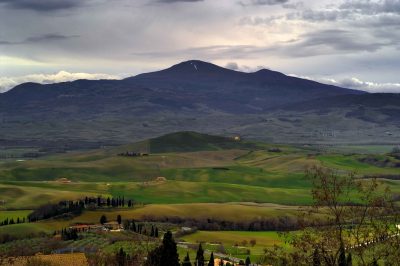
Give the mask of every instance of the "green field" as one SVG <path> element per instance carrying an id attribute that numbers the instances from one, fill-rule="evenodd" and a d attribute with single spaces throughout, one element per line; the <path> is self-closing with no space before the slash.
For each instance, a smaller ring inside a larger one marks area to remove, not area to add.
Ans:
<path id="1" fill-rule="evenodd" d="M 400 194 L 400 181 L 396 180 L 400 173 L 400 159 L 385 152 L 390 147 L 347 147 L 346 153 L 341 146 L 333 149 L 248 142 L 237 142 L 230 139 L 190 133 L 176 133 L 169 136 L 120 147 L 81 152 L 73 152 L 21 161 L 7 159 L 0 161 L 0 218 L 25 216 L 33 209 L 41 205 L 66 200 L 75 200 L 87 197 L 123 197 L 134 200 L 136 204 L 134 208 L 85 210 L 82 215 L 69 219 L 49 220 L 31 223 L 4 226 L 0 228 L 0 234 L 10 234 L 20 236 L 42 233 L 50 233 L 77 223 L 98 223 L 101 215 L 105 214 L 109 220 L 115 220 L 118 214 L 125 219 L 145 220 L 150 217 L 157 220 L 169 217 L 224 220 L 234 222 L 246 222 L 255 220 L 296 216 L 300 207 L 312 204 L 311 184 L 304 171 L 312 166 L 324 166 L 335 169 L 341 174 L 355 173 L 355 178 L 378 177 L 380 184 L 389 186 L 393 193 Z M 192 243 L 206 241 L 208 251 L 212 250 L 212 242 L 221 242 L 229 252 L 239 252 L 238 257 L 243 258 L 242 249 L 235 251 L 232 247 L 236 243 L 255 239 L 257 243 L 254 247 L 247 246 L 253 259 L 261 255 L 264 248 L 283 243 L 276 232 L 210 232 L 200 231 L 194 234 L 186 236 L 182 239 Z M 148 156 L 126 157 L 116 155 L 128 151 L 141 151 L 145 148 L 152 153 Z M 188 249 L 180 247 L 180 252 L 185 254 Z M 72 182 L 61 182 L 61 178 L 64 178 Z M 108 249 L 118 249 L 118 244 Z M 189 249 L 193 260 L 193 250 Z"/>
<path id="2" fill-rule="evenodd" d="M 19 218 L 23 218 L 29 216 L 27 215 L 33 211 L 31 210 L 18 210 L 14 211 L 0 211 L 0 221 L 2 221 L 7 218 L 9 219 L 13 218 L 14 219 Z"/>
<path id="3" fill-rule="evenodd" d="M 197 232 L 186 236 L 181 239 L 188 243 L 194 243 L 198 244 L 202 242 L 202 246 L 210 253 L 210 251 L 219 252 L 222 246 L 228 256 L 244 259 L 249 256 L 253 262 L 256 262 L 260 256 L 264 255 L 264 249 L 273 247 L 275 245 L 282 246 L 286 246 L 282 238 L 278 234 L 277 232 L 259 232 L 237 231 L 199 231 Z M 196 254 L 192 251 L 192 259 Z M 254 246 L 249 242 L 254 241 Z M 185 254 L 183 249 L 181 253 Z"/>

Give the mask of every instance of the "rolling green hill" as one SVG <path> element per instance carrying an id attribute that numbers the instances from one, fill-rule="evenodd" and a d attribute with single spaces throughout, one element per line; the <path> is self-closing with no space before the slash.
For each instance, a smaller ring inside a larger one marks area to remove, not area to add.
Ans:
<path id="1" fill-rule="evenodd" d="M 395 180 L 400 173 L 399 160 L 387 154 L 374 155 L 352 154 L 343 154 L 332 151 L 321 152 L 313 148 L 236 141 L 229 137 L 214 136 L 192 132 L 178 132 L 125 146 L 82 152 L 77 152 L 51 156 L 25 161 L 3 161 L 0 165 L 0 200 L 6 200 L 0 207 L 4 209 L 14 208 L 21 209 L 32 208 L 38 205 L 63 199 L 74 199 L 87 195 L 108 195 L 129 197 L 146 204 L 155 203 L 161 204 L 182 203 L 262 202 L 292 205 L 309 204 L 311 199 L 310 193 L 310 183 L 304 173 L 307 168 L 314 165 L 319 165 L 337 169 L 340 173 L 355 172 L 358 178 L 375 176 L 381 177 L 380 182 L 389 184 L 396 194 L 400 189 L 399 181 Z M 149 156 L 128 157 L 116 155 L 121 152 L 139 150 L 147 141 L 152 152 Z M 71 183 L 58 182 L 59 178 L 67 178 Z M 164 177 L 166 181 L 160 182 L 155 181 L 157 177 Z"/>

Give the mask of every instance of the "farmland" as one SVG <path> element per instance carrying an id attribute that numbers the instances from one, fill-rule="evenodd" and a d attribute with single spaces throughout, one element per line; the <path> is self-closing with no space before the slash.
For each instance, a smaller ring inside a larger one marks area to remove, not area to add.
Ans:
<path id="1" fill-rule="evenodd" d="M 98 224 L 102 214 L 114 222 L 119 214 L 125 220 L 160 222 L 168 224 L 172 221 L 182 221 L 170 228 L 176 233 L 188 220 L 197 227 L 206 221 L 215 221 L 220 226 L 225 222 L 241 225 L 254 221 L 276 221 L 280 219 L 295 219 L 303 208 L 312 204 L 311 182 L 304 172 L 312 166 L 322 166 L 331 168 L 341 175 L 353 173 L 355 178 L 362 181 L 376 177 L 379 184 L 389 186 L 393 195 L 400 194 L 400 160 L 385 151 L 389 147 L 357 147 L 358 153 L 339 152 L 341 147 L 327 149 L 319 147 L 282 145 L 221 139 L 195 133 L 176 133 L 162 138 L 118 147 L 51 155 L 28 160 L 3 160 L 0 164 L 0 219 L 25 217 L 34 209 L 45 204 L 54 204 L 64 200 L 78 200 L 90 197 L 134 199 L 134 207 L 87 209 L 78 215 L 67 219 L 49 219 L 31 223 L 14 224 L 0 227 L 0 234 L 15 237 L 52 235 L 55 231 L 77 224 Z M 201 230 L 181 237 L 179 241 L 186 241 L 190 247 L 178 246 L 181 257 L 189 251 L 190 257 L 194 256 L 193 244 L 204 242 L 207 255 L 214 250 L 213 243 L 220 243 L 230 253 L 238 252 L 235 257 L 244 259 L 247 255 L 235 244 L 246 243 L 252 259 L 259 259 L 265 249 L 276 244 L 287 247 L 275 232 L 223 231 Z M 117 251 L 120 247 L 134 251 L 128 241 L 132 235 L 119 236 L 117 243 L 94 247 L 108 253 Z M 93 240 L 99 242 L 96 235 L 90 234 L 66 247 L 82 248 Z M 139 151 L 144 147 L 153 152 L 145 156 L 129 157 L 117 155 L 129 151 Z M 257 241 L 253 247 L 247 243 L 252 239 Z M 176 141 L 183 138 L 183 144 Z"/>

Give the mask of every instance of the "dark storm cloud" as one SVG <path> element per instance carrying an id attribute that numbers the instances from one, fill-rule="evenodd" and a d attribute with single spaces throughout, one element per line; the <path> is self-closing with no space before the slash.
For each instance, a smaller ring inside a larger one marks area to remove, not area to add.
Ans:
<path id="1" fill-rule="evenodd" d="M 15 9 L 22 9 L 33 10 L 39 12 L 47 12 L 74 8 L 80 6 L 86 2 L 83 0 L 64 0 L 60 1 L 56 0 L 0 0 L 0 7 L 2 6 Z"/>
<path id="2" fill-rule="evenodd" d="M 205 0 L 159 0 L 156 2 L 163 3 L 169 3 L 184 2 L 200 2 Z"/>
<path id="3" fill-rule="evenodd" d="M 16 45 L 25 44 L 38 43 L 56 41 L 61 41 L 73 38 L 77 38 L 80 36 L 78 35 L 72 35 L 68 36 L 59 34 L 46 34 L 42 35 L 29 37 L 22 41 L 4 41 L 0 40 L 0 45 Z"/>
<path id="4" fill-rule="evenodd" d="M 353 0 L 351 1 L 347 1 L 341 5 L 340 5 L 339 9 L 345 9 L 349 10 L 356 11 L 366 14 L 392 13 L 400 13 L 400 0 L 382 0 L 378 1 L 358 0 Z"/>
<path id="5" fill-rule="evenodd" d="M 389 42 L 374 40 L 368 40 L 368 36 L 355 36 L 354 32 L 343 30 L 321 30 L 305 34 L 299 37 L 299 40 L 294 42 L 288 46 L 290 48 L 289 52 L 293 55 L 303 56 L 310 52 L 312 55 L 325 54 L 329 54 L 337 52 L 364 52 L 362 51 L 372 52 L 376 51 L 383 47 L 392 44 Z"/>
<path id="6" fill-rule="evenodd" d="M 267 46 L 243 45 L 221 45 L 215 46 L 193 47 L 185 49 L 169 51 L 134 53 L 131 55 L 140 57 L 164 58 L 181 56 L 184 58 L 206 58 L 210 60 L 214 60 L 226 58 L 256 58 L 264 54 L 269 53 L 278 54 L 283 57 L 308 57 L 322 55 L 328 55 L 367 52 L 374 52 L 382 48 L 393 44 L 391 40 L 382 41 L 374 40 L 370 40 L 368 36 L 359 35 L 356 39 L 353 32 L 342 30 L 320 30 L 313 32 L 304 34 L 300 36 L 295 40 L 284 42 L 279 42 L 273 45 Z M 234 69 L 234 64 L 228 68 Z"/>
<path id="7" fill-rule="evenodd" d="M 27 38 L 25 41 L 26 42 L 36 42 L 53 41 L 57 41 L 69 39 L 74 38 L 80 37 L 77 35 L 72 35 L 68 36 L 59 34 L 46 34 L 44 35 L 36 36 Z"/>
<path id="8" fill-rule="evenodd" d="M 290 1 L 288 0 L 247 0 L 245 1 L 240 1 L 239 3 L 244 6 L 254 6 L 271 5 L 275 5 L 284 4 Z"/>

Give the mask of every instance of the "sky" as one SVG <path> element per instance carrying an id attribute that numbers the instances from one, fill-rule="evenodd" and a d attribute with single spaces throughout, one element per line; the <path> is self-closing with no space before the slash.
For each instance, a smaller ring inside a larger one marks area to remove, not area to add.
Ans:
<path id="1" fill-rule="evenodd" d="M 90 79 L 116 79 L 166 68 L 179 62 L 194 59 L 206 61 L 236 70 L 249 72 L 266 68 L 297 76 L 346 87 L 374 92 L 400 92 L 400 0 L 203 0 L 0 0 L 0 92 L 6 91 L 20 83 L 29 81 L 49 83 L 85 78 Z"/>

